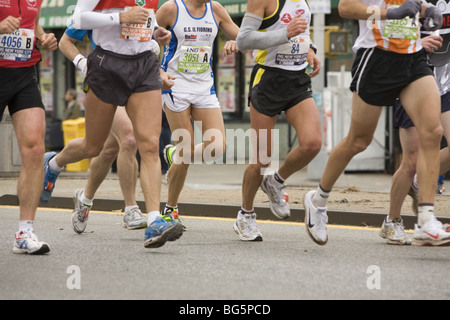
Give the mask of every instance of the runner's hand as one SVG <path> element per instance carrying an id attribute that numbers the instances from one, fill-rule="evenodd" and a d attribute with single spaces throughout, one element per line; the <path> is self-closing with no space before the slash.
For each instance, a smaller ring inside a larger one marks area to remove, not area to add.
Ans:
<path id="1" fill-rule="evenodd" d="M 316 55 L 313 49 L 309 49 L 307 60 L 312 70 L 312 71 L 309 75 L 311 78 L 316 76 L 319 74 L 320 70 L 320 61 Z"/>
<path id="2" fill-rule="evenodd" d="M 406 17 L 413 17 L 419 12 L 421 12 L 422 8 L 420 1 L 414 0 L 408 0 L 398 7 L 392 8 L 387 10 L 386 17 L 386 18 L 390 20 L 393 19 L 402 19 Z"/>
<path id="3" fill-rule="evenodd" d="M 226 56 L 230 55 L 239 51 L 237 45 L 236 41 L 232 40 L 228 41 L 227 41 L 224 46 L 223 51 L 224 56 Z"/>
<path id="4" fill-rule="evenodd" d="M 148 10 L 144 8 L 139 6 L 134 6 L 136 7 L 133 7 L 128 11 L 120 13 L 120 23 L 133 24 L 146 24 L 149 14 Z"/>
<path id="5" fill-rule="evenodd" d="M 173 80 L 177 79 L 170 74 L 161 70 L 160 72 L 162 83 L 162 89 L 165 91 L 169 90 L 174 84 Z"/>
<path id="6" fill-rule="evenodd" d="M 8 16 L 8 17 L 0 22 L 0 34 L 6 34 L 11 33 L 20 28 L 20 23 L 22 20 L 22 18 L 20 17 L 16 18 L 11 16 Z"/>
<path id="7" fill-rule="evenodd" d="M 289 24 L 287 28 L 287 34 L 289 39 L 303 33 L 307 30 L 308 26 L 308 24 L 307 20 L 298 15 L 299 16 L 295 16 Z"/>
<path id="8" fill-rule="evenodd" d="M 56 38 L 54 34 L 55 33 L 49 33 L 41 36 L 40 41 L 40 45 L 50 51 L 55 51 L 58 47 L 57 39 Z"/>
<path id="9" fill-rule="evenodd" d="M 425 30 L 430 31 L 434 31 L 439 29 L 442 27 L 443 17 L 443 16 L 440 10 L 434 6 L 431 6 L 426 9 L 425 14 L 425 19 L 423 25 Z"/>
<path id="10" fill-rule="evenodd" d="M 170 41 L 172 37 L 171 32 L 162 27 L 159 27 L 154 33 L 154 38 L 161 46 L 165 46 L 169 45 Z"/>
<path id="11" fill-rule="evenodd" d="M 431 36 L 427 36 L 421 39 L 421 43 L 424 49 L 428 52 L 433 52 L 439 50 L 442 46 L 443 39 L 441 36 L 437 35 L 429 35 Z"/>

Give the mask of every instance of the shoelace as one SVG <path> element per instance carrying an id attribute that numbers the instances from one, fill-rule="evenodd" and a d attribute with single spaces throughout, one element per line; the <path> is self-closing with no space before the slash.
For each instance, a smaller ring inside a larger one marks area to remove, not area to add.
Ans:
<path id="1" fill-rule="evenodd" d="M 256 215 L 248 215 L 248 217 L 244 217 L 244 226 L 246 233 L 250 233 L 251 234 L 255 233 L 259 233 L 259 230 L 257 226 L 256 225 Z"/>

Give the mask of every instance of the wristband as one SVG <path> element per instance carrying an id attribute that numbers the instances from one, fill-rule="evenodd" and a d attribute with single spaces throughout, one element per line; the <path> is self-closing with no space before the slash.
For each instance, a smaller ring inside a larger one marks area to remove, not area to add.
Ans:
<path id="1" fill-rule="evenodd" d="M 78 64 L 81 59 L 86 58 L 81 54 L 79 54 L 74 58 L 73 63 L 76 66 L 74 67 L 78 67 Z"/>

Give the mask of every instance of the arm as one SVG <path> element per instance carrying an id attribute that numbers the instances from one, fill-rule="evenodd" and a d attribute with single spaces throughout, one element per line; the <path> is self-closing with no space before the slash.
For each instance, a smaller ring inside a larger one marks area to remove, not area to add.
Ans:
<path id="1" fill-rule="evenodd" d="M 148 14 L 147 10 L 139 6 L 133 7 L 127 12 L 120 12 L 109 13 L 95 12 L 93 11 L 99 2 L 101 0 L 78 0 L 73 17 L 73 24 L 76 29 L 94 29 L 117 25 L 123 23 L 143 24 L 147 22 Z"/>
<path id="2" fill-rule="evenodd" d="M 227 38 L 231 40 L 235 40 L 239 32 L 239 27 L 235 24 L 226 10 L 221 4 L 215 1 L 212 3 L 214 14 L 215 16 L 219 25 L 220 30 L 224 33 Z"/>
<path id="3" fill-rule="evenodd" d="M 374 16 L 378 19 L 382 20 L 391 19 L 402 19 L 408 16 L 413 17 L 419 12 L 423 15 L 423 8 L 420 1 L 414 0 L 407 0 L 398 7 L 385 8 L 381 8 L 374 6 L 370 6 L 364 3 L 359 0 L 340 0 L 338 8 L 340 16 L 344 18 L 348 18 L 360 20 L 367 20 L 373 18 Z"/>
<path id="4" fill-rule="evenodd" d="M 159 26 L 165 28 L 165 29 L 169 29 L 173 27 L 175 23 L 177 14 L 177 7 L 174 1 L 169 1 L 164 4 L 160 7 L 156 13 L 156 19 Z"/>
<path id="5" fill-rule="evenodd" d="M 35 36 L 38 40 L 37 44 L 40 45 L 50 51 L 55 51 L 58 47 L 58 43 L 54 33 L 49 33 L 47 34 L 39 24 L 40 13 L 39 13 L 36 18 L 35 23 Z"/>
<path id="6" fill-rule="evenodd" d="M 249 0 L 247 12 L 243 20 L 237 39 L 237 43 L 240 50 L 262 49 L 262 50 L 283 44 L 288 43 L 289 39 L 302 33 L 308 28 L 308 22 L 299 16 L 294 17 L 287 27 L 267 32 L 260 32 L 258 31 L 263 21 L 266 8 L 268 4 L 268 0 Z"/>
<path id="7" fill-rule="evenodd" d="M 65 32 L 59 42 L 59 48 L 66 58 L 73 62 L 76 68 L 77 67 L 85 76 L 87 72 L 87 60 L 79 51 L 74 44 L 79 40 L 69 37 Z"/>
<path id="8" fill-rule="evenodd" d="M 225 56 L 235 53 L 239 51 L 235 40 L 239 32 L 239 28 L 233 21 L 228 13 L 225 9 L 221 4 L 217 2 L 213 2 L 212 4 L 215 17 L 218 22 L 220 30 L 224 33 L 227 38 L 232 40 L 225 43 L 223 51 Z"/>

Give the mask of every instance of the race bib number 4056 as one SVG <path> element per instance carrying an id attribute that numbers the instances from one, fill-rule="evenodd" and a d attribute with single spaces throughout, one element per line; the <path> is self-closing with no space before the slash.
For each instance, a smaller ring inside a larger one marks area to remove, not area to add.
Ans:
<path id="1" fill-rule="evenodd" d="M 34 30 L 30 29 L 25 29 L 21 28 L 9 34 L 4 34 L 0 35 L 0 58 L 2 59 L 14 61 L 22 61 L 20 62 L 28 61 L 32 55 L 35 35 L 34 34 Z"/>

